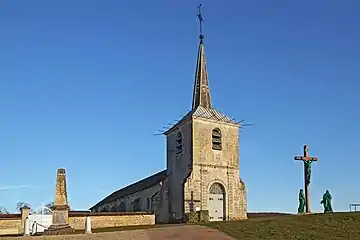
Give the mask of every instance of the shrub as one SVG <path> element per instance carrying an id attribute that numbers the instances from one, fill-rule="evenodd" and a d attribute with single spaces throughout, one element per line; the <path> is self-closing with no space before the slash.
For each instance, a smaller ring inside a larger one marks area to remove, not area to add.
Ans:
<path id="1" fill-rule="evenodd" d="M 204 223 L 209 222 L 209 214 L 208 210 L 202 210 L 195 212 L 191 212 L 185 213 L 185 221 L 188 223 Z"/>

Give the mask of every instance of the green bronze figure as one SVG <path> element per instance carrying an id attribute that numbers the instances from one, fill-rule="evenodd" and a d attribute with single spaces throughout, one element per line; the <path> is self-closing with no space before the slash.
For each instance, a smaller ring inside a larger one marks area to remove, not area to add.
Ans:
<path id="1" fill-rule="evenodd" d="M 323 198 L 321 202 L 319 203 L 322 204 L 323 204 L 324 209 L 324 213 L 331 213 L 333 212 L 331 204 L 332 197 L 328 190 L 326 190 L 325 195 L 324 193 Z"/>
<path id="2" fill-rule="evenodd" d="M 299 194 L 299 201 L 298 214 L 304 214 L 305 210 L 304 212 L 305 208 L 305 197 L 303 189 L 300 189 Z"/>
<path id="3" fill-rule="evenodd" d="M 311 167 L 312 161 L 304 161 L 305 167 L 305 172 L 306 178 L 305 180 L 307 184 L 310 184 L 311 180 Z"/>

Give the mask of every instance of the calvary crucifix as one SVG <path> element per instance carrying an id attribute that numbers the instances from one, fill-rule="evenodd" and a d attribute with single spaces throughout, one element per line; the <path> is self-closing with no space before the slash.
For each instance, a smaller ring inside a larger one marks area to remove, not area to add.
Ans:
<path id="1" fill-rule="evenodd" d="M 311 166 L 312 162 L 317 161 L 318 161 L 318 158 L 316 157 L 309 157 L 308 150 L 308 146 L 306 145 L 304 145 L 303 156 L 295 156 L 294 159 L 297 160 L 302 160 L 304 163 L 304 175 L 305 191 L 306 209 L 306 213 L 310 213 L 310 190 L 309 186 L 311 181 Z"/>

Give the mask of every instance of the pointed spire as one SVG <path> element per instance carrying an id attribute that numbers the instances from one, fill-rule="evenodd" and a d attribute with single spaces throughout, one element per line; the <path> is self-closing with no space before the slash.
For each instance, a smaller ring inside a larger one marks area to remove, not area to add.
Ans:
<path id="1" fill-rule="evenodd" d="M 211 103 L 210 91 L 209 86 L 208 79 L 208 75 L 206 67 L 206 61 L 204 49 L 203 39 L 204 39 L 202 23 L 203 25 L 203 19 L 201 13 L 201 5 L 202 7 L 201 3 L 198 8 L 199 8 L 199 12 L 197 16 L 198 16 L 200 24 L 200 42 L 198 52 L 196 71 L 195 78 L 193 97 L 193 101 L 192 108 L 193 110 L 200 106 L 207 108 L 212 108 Z"/>

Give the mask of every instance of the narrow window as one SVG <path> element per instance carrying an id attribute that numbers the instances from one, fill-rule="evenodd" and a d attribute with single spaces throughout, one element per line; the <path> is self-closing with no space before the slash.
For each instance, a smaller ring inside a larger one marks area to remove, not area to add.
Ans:
<path id="1" fill-rule="evenodd" d="M 222 137 L 221 132 L 219 128 L 216 128 L 212 130 L 212 149 L 215 150 L 222 150 Z"/>
<path id="2" fill-rule="evenodd" d="M 139 198 L 138 198 L 134 200 L 132 204 L 133 210 L 133 212 L 137 212 L 141 211 L 140 200 Z"/>
<path id="3" fill-rule="evenodd" d="M 111 212 L 117 212 L 118 210 L 117 204 L 115 204 L 111 207 L 110 211 L 111 209 Z"/>
<path id="4" fill-rule="evenodd" d="M 182 136 L 181 132 L 179 132 L 177 133 L 176 142 L 176 154 L 181 154 L 182 152 Z"/>
<path id="5" fill-rule="evenodd" d="M 147 198 L 147 209 L 149 210 L 151 207 L 151 202 L 150 198 Z"/>
<path id="6" fill-rule="evenodd" d="M 125 202 L 121 202 L 119 205 L 119 212 L 126 212 L 126 207 Z"/>

